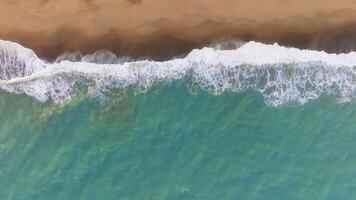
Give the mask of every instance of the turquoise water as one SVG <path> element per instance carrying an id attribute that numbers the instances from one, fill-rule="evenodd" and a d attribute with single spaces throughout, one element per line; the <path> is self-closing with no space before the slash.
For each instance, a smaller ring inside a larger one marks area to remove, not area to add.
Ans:
<path id="1" fill-rule="evenodd" d="M 259 92 L 247 91 L 239 94 L 227 92 L 217 96 L 198 90 L 191 94 L 184 84 L 175 83 L 168 86 L 160 86 L 143 93 L 136 94 L 129 92 L 122 96 L 113 97 L 101 103 L 91 98 L 79 97 L 64 105 L 49 103 L 40 103 L 29 96 L 1 93 L 0 100 L 0 199 L 129 199 L 146 200 L 202 199 L 206 200 L 231 199 L 270 199 L 279 200 L 356 199 L 356 102 L 339 103 L 328 97 L 320 97 L 303 105 L 289 104 L 278 107 L 267 106 Z"/>

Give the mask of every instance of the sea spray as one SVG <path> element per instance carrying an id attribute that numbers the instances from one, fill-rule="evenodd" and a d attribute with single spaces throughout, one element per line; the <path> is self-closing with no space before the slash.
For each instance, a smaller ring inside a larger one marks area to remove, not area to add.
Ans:
<path id="1" fill-rule="evenodd" d="M 36 57 L 32 51 L 12 42 L 1 41 L 2 59 L 0 68 L 2 72 L 0 87 L 6 91 L 19 94 L 26 94 L 33 97 L 42 102 L 50 100 L 58 103 L 69 101 L 81 88 L 87 90 L 89 95 L 105 99 L 110 90 L 114 91 L 118 89 L 125 91 L 129 88 L 134 88 L 138 91 L 145 91 L 158 84 L 186 80 L 213 94 L 218 95 L 224 92 L 240 92 L 251 89 L 262 93 L 266 103 L 275 106 L 293 102 L 302 104 L 310 100 L 315 99 L 321 95 L 328 95 L 341 102 L 350 101 L 356 97 L 356 53 L 352 52 L 348 54 L 328 54 L 323 52 L 282 47 L 277 44 L 269 45 L 256 42 L 249 42 L 232 50 L 223 50 L 206 47 L 202 49 L 195 49 L 185 57 L 166 61 L 129 61 L 119 64 L 117 56 L 107 52 L 98 52 L 99 58 L 93 55 L 84 56 L 81 62 L 62 61 L 58 63 L 47 63 Z M 100 63 L 104 62 L 108 58 L 111 64 L 97 64 L 95 58 Z"/>

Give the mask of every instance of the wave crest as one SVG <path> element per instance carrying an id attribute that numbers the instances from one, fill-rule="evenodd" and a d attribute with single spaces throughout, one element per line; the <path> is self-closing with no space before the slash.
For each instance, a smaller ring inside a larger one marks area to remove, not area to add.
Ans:
<path id="1" fill-rule="evenodd" d="M 341 102 L 354 100 L 356 93 L 356 54 L 352 52 L 348 54 L 329 54 L 322 52 L 282 47 L 276 44 L 268 45 L 254 42 L 250 42 L 231 50 L 222 50 L 211 48 L 195 49 L 184 58 L 161 62 L 144 60 L 145 61 L 125 62 L 121 64 L 99 64 L 79 62 L 62 61 L 58 63 L 45 63 L 36 57 L 33 52 L 14 43 L 17 51 L 7 51 L 10 57 L 20 61 L 20 65 L 13 65 L 15 69 L 26 69 L 0 80 L 0 88 L 9 92 L 25 94 L 32 96 L 43 102 L 50 100 L 58 102 L 68 101 L 80 91 L 84 89 L 90 95 L 101 99 L 111 95 L 111 91 L 118 89 L 126 90 L 131 87 L 139 91 L 144 91 L 160 83 L 167 83 L 179 80 L 186 80 L 216 95 L 226 91 L 235 92 L 240 92 L 251 89 L 262 93 L 266 102 L 271 105 L 276 106 L 291 102 L 303 103 L 316 98 L 323 94 L 331 96 Z M 9 67 L 12 71 L 10 61 L 5 65 L 1 64 L 0 68 L 5 70 Z M 102 58 L 111 60 L 114 56 L 104 53 Z"/>

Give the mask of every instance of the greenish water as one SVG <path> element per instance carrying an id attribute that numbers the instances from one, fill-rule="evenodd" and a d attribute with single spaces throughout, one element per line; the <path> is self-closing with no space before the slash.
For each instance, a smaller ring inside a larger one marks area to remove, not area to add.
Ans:
<path id="1" fill-rule="evenodd" d="M 331 99 L 323 97 L 303 105 L 292 104 L 276 108 L 265 105 L 260 94 L 250 91 L 241 94 L 225 93 L 218 97 L 199 90 L 194 96 L 183 85 L 174 84 L 136 95 L 129 93 L 124 98 L 111 99 L 104 103 L 99 103 L 88 98 L 74 100 L 66 105 L 42 104 L 29 97 L 4 93 L 0 94 L 0 199 L 103 199 L 152 200 L 197 199 L 201 200 L 258 199 L 288 200 L 299 199 L 307 200 L 328 199 L 348 200 L 356 198 L 356 103 L 337 103 Z"/>

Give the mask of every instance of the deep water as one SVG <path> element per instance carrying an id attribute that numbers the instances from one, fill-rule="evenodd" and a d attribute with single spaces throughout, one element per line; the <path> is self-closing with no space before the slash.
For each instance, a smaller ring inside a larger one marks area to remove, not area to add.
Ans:
<path id="1" fill-rule="evenodd" d="M 129 92 L 121 96 L 112 97 L 103 103 L 91 98 L 77 97 L 67 104 L 41 103 L 28 96 L 5 93 L 0 93 L 0 199 L 24 199 L 28 200 L 49 199 L 94 199 L 161 200 L 187 199 L 206 200 L 266 199 L 281 200 L 356 199 L 356 102 L 340 103 L 328 97 L 320 97 L 303 105 L 289 104 L 278 107 L 267 106 L 259 92 L 247 91 L 239 94 L 226 92 L 217 96 L 199 90 L 191 94 L 185 84 L 176 84 L 156 87 L 144 93 L 136 94 Z"/>

